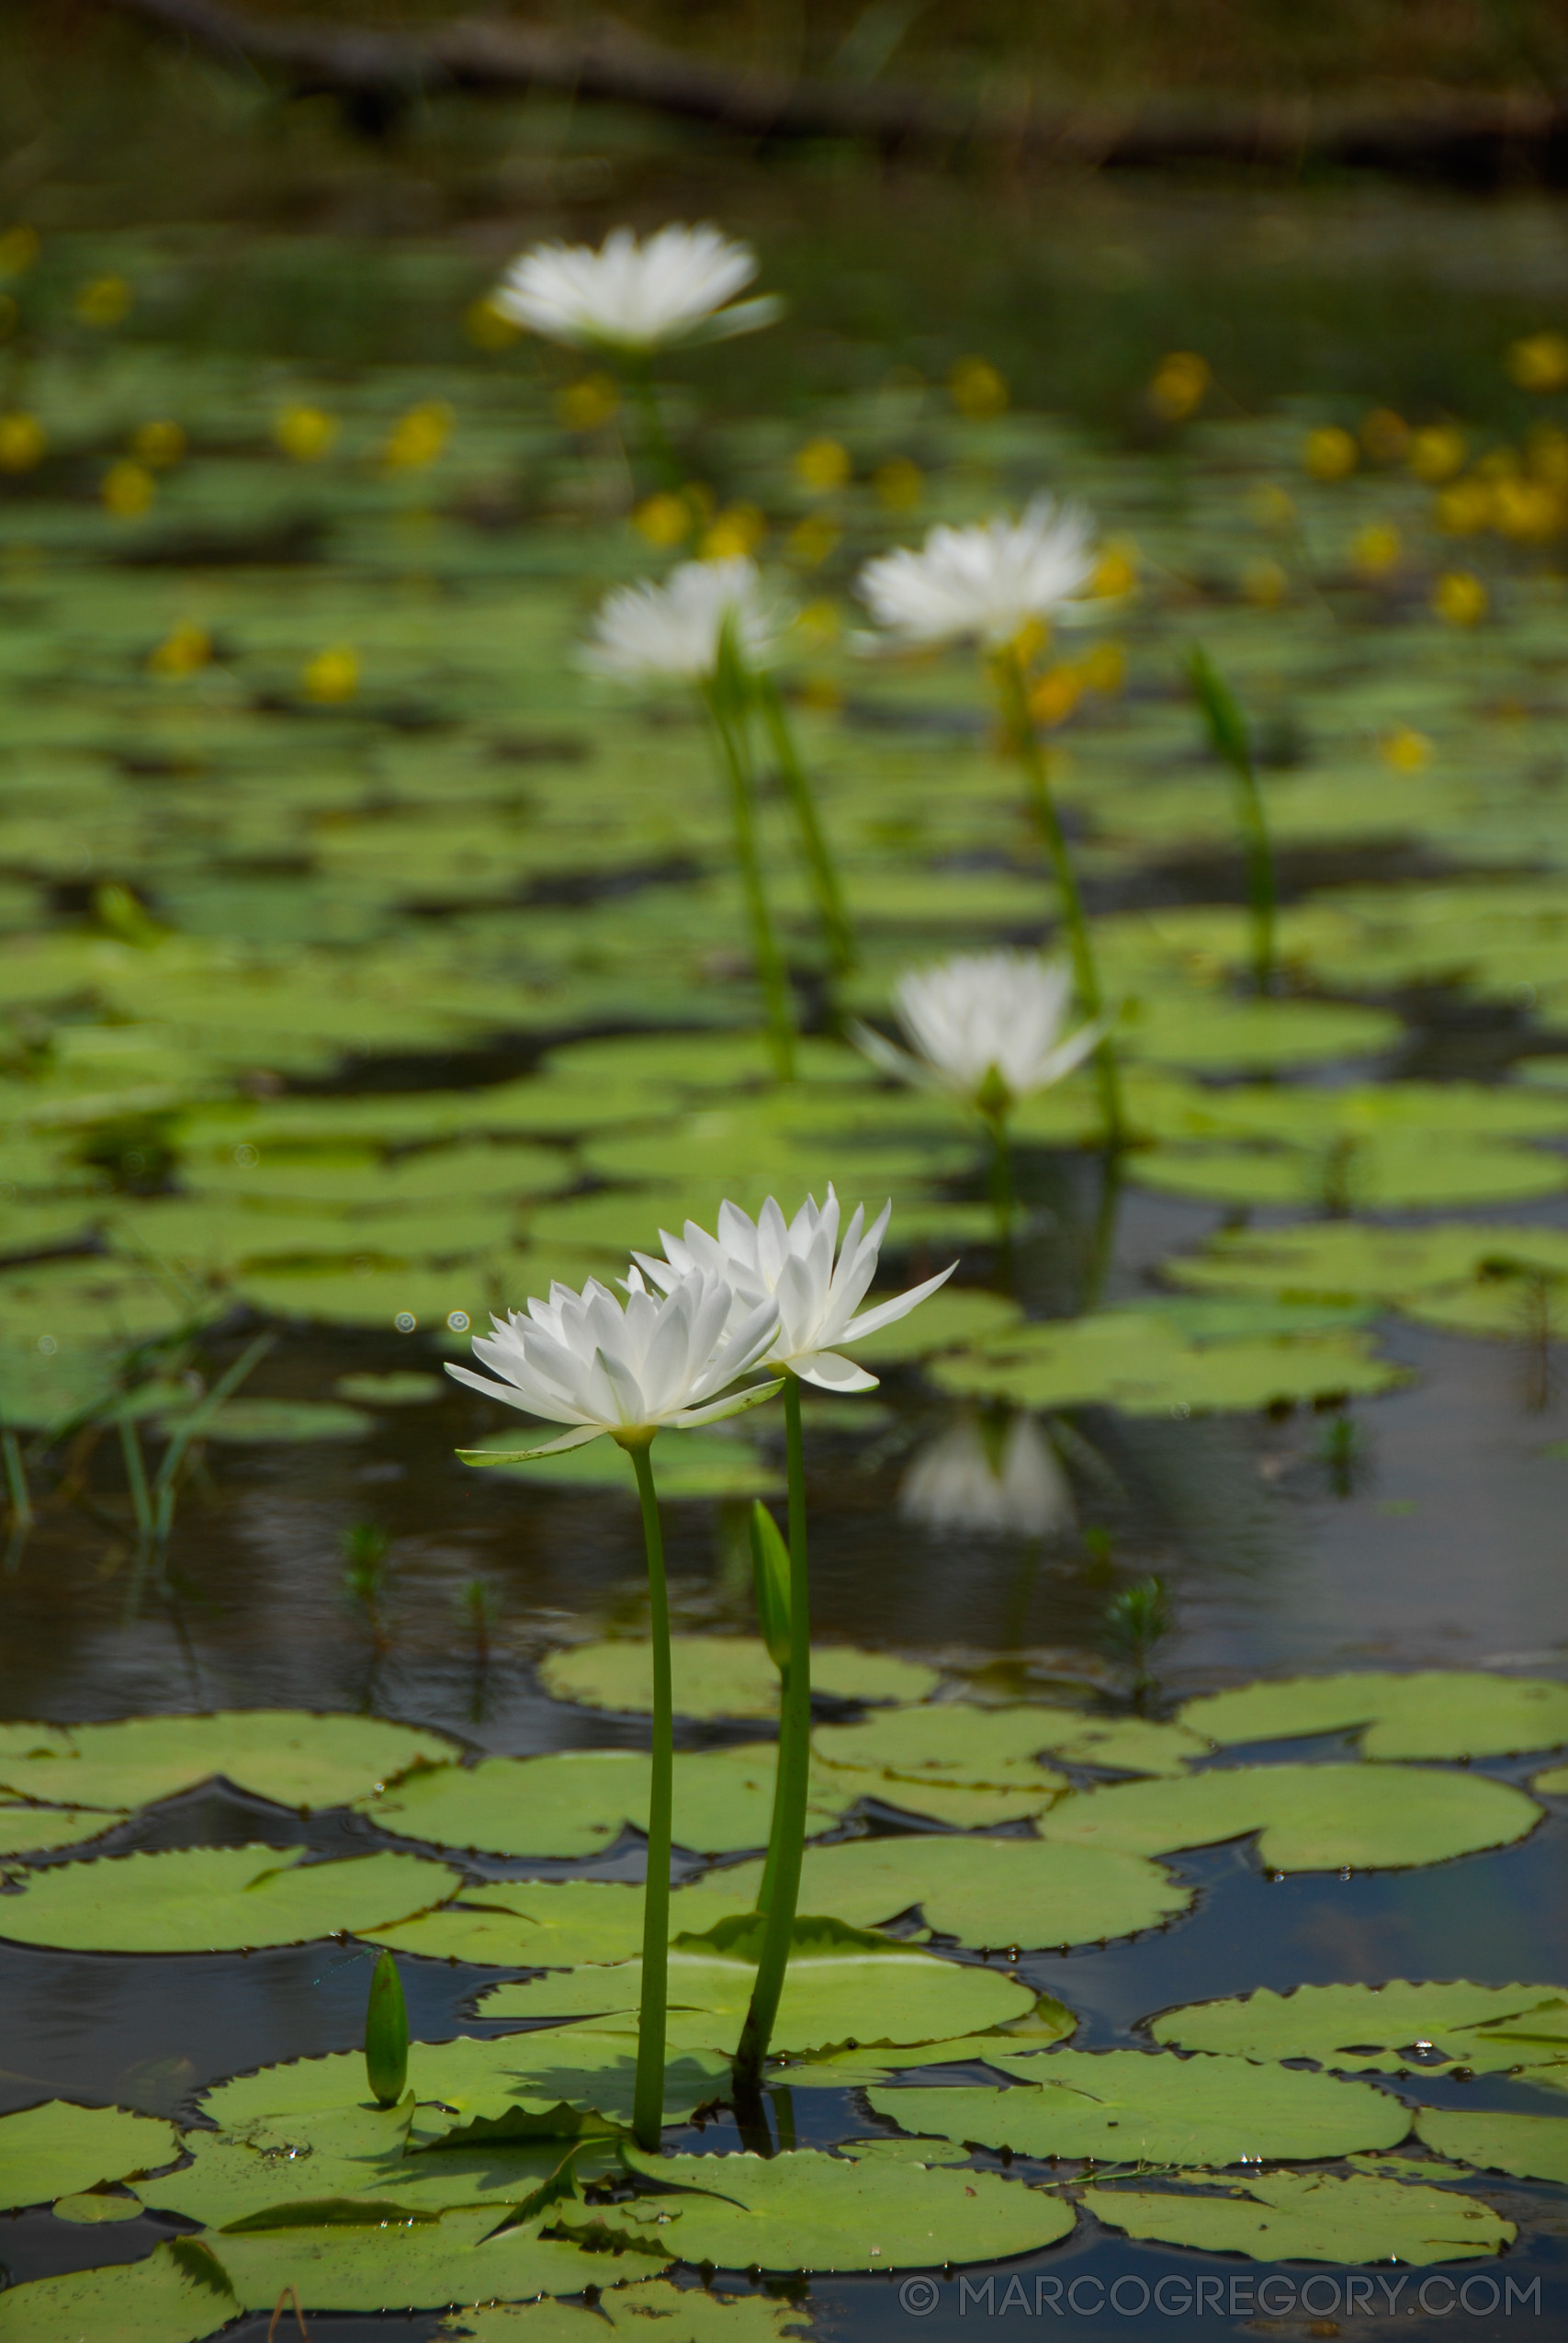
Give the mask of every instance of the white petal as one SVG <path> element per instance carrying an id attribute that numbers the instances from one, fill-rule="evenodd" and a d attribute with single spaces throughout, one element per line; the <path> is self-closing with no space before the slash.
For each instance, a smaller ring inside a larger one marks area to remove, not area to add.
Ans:
<path id="1" fill-rule="evenodd" d="M 793 1362 L 793 1371 L 804 1381 L 829 1391 L 849 1393 L 877 1387 L 877 1378 L 868 1374 L 856 1363 L 830 1351 L 823 1351 Z"/>
<path id="2" fill-rule="evenodd" d="M 947 1282 L 958 1264 L 955 1261 L 946 1270 L 918 1286 L 874 1307 L 851 1322 L 839 1339 L 849 1341 L 874 1332 L 902 1319 Z"/>

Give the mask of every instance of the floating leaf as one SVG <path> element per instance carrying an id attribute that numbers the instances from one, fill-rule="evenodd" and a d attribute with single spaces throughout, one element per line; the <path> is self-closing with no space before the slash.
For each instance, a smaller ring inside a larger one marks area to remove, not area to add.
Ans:
<path id="1" fill-rule="evenodd" d="M 1227 1203 L 1367 1210 L 1399 1210 L 1521 1201 L 1559 1192 L 1568 1182 L 1568 1170 L 1560 1157 L 1517 1146 L 1453 1139 L 1445 1131 L 1438 1144 L 1428 1134 L 1394 1132 L 1343 1139 L 1314 1151 L 1239 1146 L 1167 1148 L 1134 1158 L 1134 1176 L 1144 1187 Z"/>
<path id="2" fill-rule="evenodd" d="M 546 1882 L 492 1882 L 468 1891 L 463 1899 L 388 1929 L 360 1931 L 366 1938 L 428 1957 L 509 1967 L 568 1968 L 589 1962 L 621 1962 L 639 1955 L 642 1942 L 643 1890 L 640 1885 L 598 1880 L 559 1880 Z M 675 1889 L 670 1902 L 670 1933 L 704 1932 L 721 1919 L 743 1915 L 750 1909 L 750 1897 L 725 1891 L 722 1871 L 707 1881 Z"/>
<path id="3" fill-rule="evenodd" d="M 222 1444 L 284 1444 L 359 1439 L 376 1430 L 374 1419 L 359 1409 L 335 1403 L 241 1398 L 228 1400 L 200 1418 L 200 1437 Z M 166 1413 L 159 1419 L 159 1428 L 165 1432 L 178 1432 L 189 1416 L 186 1413 Z"/>
<path id="4" fill-rule="evenodd" d="M 728 1436 L 721 1431 L 694 1431 L 660 1441 L 655 1461 L 660 1500 L 750 1499 L 781 1493 L 784 1480 L 744 1439 Z M 635 1504 L 637 1486 L 630 1456 L 613 1441 L 601 1440 L 553 1456 L 543 1456 L 527 1464 L 496 1467 L 507 1477 L 541 1490 L 613 1491 Z M 514 1428 L 489 1434 L 476 1445 L 482 1451 L 516 1452 L 519 1435 Z"/>
<path id="5" fill-rule="evenodd" d="M 1466 1760 L 1506 1755 L 1568 1743 L 1568 1684 L 1454 1670 L 1395 1675 L 1370 1671 L 1261 1682 L 1191 1700 L 1179 1712 L 1187 1729 L 1224 1745 L 1359 1730 L 1363 1754 L 1377 1760 Z"/>
<path id="6" fill-rule="evenodd" d="M 852 1726 L 818 1727 L 813 1746 L 829 1769 L 827 1780 L 840 1773 L 856 1794 L 950 1821 L 1010 1819 L 1038 1812 L 1066 1784 L 1066 1778 L 1032 1762 L 1050 1721 L 1048 1711 L 991 1710 L 957 1703 L 890 1711 Z M 990 1794 L 1010 1792 L 1005 1799 Z"/>
<path id="7" fill-rule="evenodd" d="M 1568 2118 L 1502 2111 L 1422 2108 L 1416 2118 L 1416 2135 L 1440 2154 L 1478 2168 L 1568 2184 Z"/>
<path id="8" fill-rule="evenodd" d="M 870 1369 L 926 1357 L 1003 1334 L 1023 1322 L 1019 1307 L 1002 1296 L 976 1288 L 954 1288 L 950 1285 L 939 1290 L 905 1319 L 853 1342 L 853 1357 Z M 871 1296 L 864 1307 L 874 1307 L 875 1296 Z"/>
<path id="9" fill-rule="evenodd" d="M 1536 1793 L 1551 1795 L 1568 1794 L 1568 1766 L 1560 1766 L 1537 1775 L 1530 1785 Z"/>
<path id="10" fill-rule="evenodd" d="M 496 2230 L 494 2209 L 447 2213 L 435 2222 L 402 2226 L 301 2228 L 260 2235 L 211 2234 L 207 2241 L 220 2257 L 243 2307 L 270 2314 L 286 2286 L 293 2285 L 308 2311 L 388 2314 L 551 2293 L 573 2294 L 619 2276 L 627 2264 L 586 2256 L 571 2244 L 539 2236 L 539 2222 Z M 630 2266 L 645 2273 L 671 2258 L 651 2241 L 629 2247 Z"/>
<path id="11" fill-rule="evenodd" d="M 240 2308 L 222 2266 L 209 2247 L 197 2240 L 185 2237 L 159 2244 L 146 2260 L 78 2271 L 9 2287 L 0 2298 L 0 2343 L 82 2343 L 85 2337 L 114 2337 L 114 2343 L 198 2343 L 232 2321 Z"/>
<path id="12" fill-rule="evenodd" d="M 481 2343 L 604 2343 L 597 2330 L 607 2323 L 636 2343 L 644 2321 L 656 2322 L 660 2343 L 778 2343 L 810 2331 L 811 2310 L 761 2294 L 728 2296 L 700 2285 L 679 2286 L 664 2279 L 610 2284 L 592 2306 L 549 2300 L 531 2303 L 487 2306 L 468 2310 L 443 2330 Z"/>
<path id="13" fill-rule="evenodd" d="M 151 1952 L 209 1952 L 289 1943 L 387 1923 L 447 1898 L 459 1884 L 458 1873 L 411 1855 L 387 1853 L 325 1862 L 301 1861 L 304 1850 L 251 1846 L 139 1853 L 54 1866 L 28 1874 L 26 1890 L 6 1899 L 0 1926 L 13 1941 L 82 1950 Z"/>
<path id="14" fill-rule="evenodd" d="M 0 1738 L 0 1783 L 16 1795 L 121 1810 L 169 1796 L 209 1778 L 221 1777 L 251 1794 L 296 1808 L 318 1808 L 345 1803 L 423 1763 L 441 1763 L 453 1756 L 453 1745 L 434 1735 L 367 1717 L 258 1709 L 191 1715 L 134 1717 L 108 1725 L 84 1725 L 62 1733 L 46 1727 L 10 1726 Z"/>
<path id="15" fill-rule="evenodd" d="M 1259 1832 L 1259 1861 L 1278 1871 L 1394 1867 L 1437 1862 L 1524 1837 L 1540 1818 L 1540 1809 L 1521 1792 L 1483 1776 L 1391 1766 L 1272 1765 L 1221 1769 L 1174 1780 L 1110 1785 L 1068 1795 L 1043 1816 L 1038 1828 L 1049 1839 L 1144 1854 L 1164 1853 Z"/>
<path id="16" fill-rule="evenodd" d="M 1386 2179 L 1277 2172 L 1250 2178 L 1225 2189 L 1140 2190 L 1102 2185 L 1083 2190 L 1085 2207 L 1109 2225 L 1138 2237 L 1273 2262 L 1302 2260 L 1350 2264 L 1395 2260 L 1415 2265 L 1490 2257 L 1515 2241 L 1517 2228 L 1473 2197 Z"/>
<path id="17" fill-rule="evenodd" d="M 337 1398 L 354 1406 L 373 1409 L 394 1409 L 428 1404 L 448 1396 L 448 1386 L 442 1377 L 413 1371 L 383 1373 L 355 1373 L 339 1376 L 333 1387 Z"/>
<path id="18" fill-rule="evenodd" d="M 779 1697 L 778 1678 L 761 1638 L 677 1636 L 671 1638 L 675 1712 L 696 1717 L 777 1715 Z M 644 1642 L 618 1641 L 583 1645 L 550 1655 L 540 1666 L 541 1680 L 554 1697 L 604 1709 L 649 1713 L 652 1707 L 650 1647 Z M 936 1688 L 937 1670 L 888 1654 L 827 1646 L 812 1651 L 813 1689 L 834 1697 L 878 1703 L 919 1701 Z"/>
<path id="19" fill-rule="evenodd" d="M 19 1856 L 74 1844 L 101 1835 L 126 1817 L 122 1813 L 111 1811 L 81 1811 L 0 1805 L 0 1855 Z"/>
<path id="20" fill-rule="evenodd" d="M 106 2225 L 140 2218 L 141 2208 L 135 2196 L 102 2191 L 90 2191 L 65 2196 L 56 2201 L 51 2209 L 55 2218 L 80 2226 Z"/>
<path id="21" fill-rule="evenodd" d="M 1262 1987 L 1244 1997 L 1190 2005 L 1165 2011 L 1151 2021 L 1151 2033 L 1162 2043 L 1262 2060 L 1310 2059 L 1337 2071 L 1438 2072 L 1459 2065 L 1477 2072 L 1500 2072 L 1568 2057 L 1568 1996 L 1551 1986 L 1395 1982 L 1381 1986 L 1359 1984 L 1303 1985 L 1281 1995 Z"/>
<path id="22" fill-rule="evenodd" d="M 179 2139 L 169 2124 L 115 2107 L 85 2107 L 53 2100 L 26 2111 L 0 2117 L 0 2208 L 16 2208 L 49 2202 L 168 2163 L 179 2151 Z"/>

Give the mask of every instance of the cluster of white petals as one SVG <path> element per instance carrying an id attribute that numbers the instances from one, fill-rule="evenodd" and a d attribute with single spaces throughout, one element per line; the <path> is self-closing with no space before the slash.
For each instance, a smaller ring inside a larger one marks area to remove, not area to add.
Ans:
<path id="1" fill-rule="evenodd" d="M 1090 516 L 1081 509 L 1042 495 L 1032 501 L 1018 522 L 1002 517 L 969 526 L 937 526 L 930 531 L 922 549 L 899 549 L 869 561 L 862 572 L 857 590 L 880 628 L 911 642 L 933 643 L 964 637 L 995 647 L 1011 641 L 1031 620 L 1047 620 L 1088 585 L 1096 566 Z"/>
<path id="2" fill-rule="evenodd" d="M 911 1057 L 863 1024 L 854 1028 L 857 1046 L 884 1070 L 921 1086 L 945 1091 L 967 1105 L 978 1106 L 999 1081 L 1008 1105 L 1056 1083 L 1082 1061 L 1103 1036 L 1102 1020 L 1065 1034 L 1072 996 L 1072 979 L 1065 964 L 1014 948 L 957 956 L 937 966 L 904 973 L 893 990 L 897 1016 L 915 1054 Z"/>
<path id="3" fill-rule="evenodd" d="M 705 225 L 667 225 L 642 241 L 628 228 L 616 228 L 599 249 L 555 243 L 536 247 L 514 261 L 491 296 L 491 305 L 512 322 L 557 343 L 578 347 L 604 347 L 640 354 L 701 334 L 712 339 L 751 330 L 770 323 L 779 311 L 775 301 L 754 300 L 726 311 L 724 305 L 758 272 L 754 252 Z"/>
<path id="4" fill-rule="evenodd" d="M 839 1245 L 840 1205 L 830 1183 L 822 1208 L 810 1198 L 788 1223 L 775 1200 L 768 1198 L 756 1220 L 728 1201 L 720 1208 L 716 1237 L 688 1219 L 681 1238 L 660 1230 L 666 1260 L 635 1256 L 644 1274 L 660 1288 L 672 1291 L 677 1281 L 704 1271 L 733 1290 L 737 1319 L 767 1306 L 777 1310 L 777 1328 L 763 1353 L 763 1363 L 833 1392 L 874 1388 L 876 1379 L 840 1353 L 841 1348 L 903 1318 L 945 1282 L 954 1265 L 922 1284 L 857 1316 L 859 1306 L 872 1282 L 892 1207 L 888 1205 L 867 1230 L 863 1206 L 856 1206 Z"/>
<path id="5" fill-rule="evenodd" d="M 778 1310 L 771 1297 L 743 1305 L 726 1281 L 701 1268 L 671 1280 L 660 1297 L 649 1293 L 634 1272 L 625 1302 L 593 1279 L 579 1293 L 555 1283 L 547 1302 L 530 1299 L 526 1310 L 492 1319 L 493 1336 L 475 1336 L 473 1352 L 502 1381 L 449 1362 L 446 1372 L 486 1396 L 545 1420 L 574 1427 L 566 1436 L 525 1454 L 550 1454 L 579 1446 L 604 1434 L 649 1433 L 663 1425 L 687 1430 L 770 1396 L 775 1382 L 736 1394 L 730 1387 L 759 1363 L 777 1334 Z"/>
<path id="6" fill-rule="evenodd" d="M 1010 1421 L 998 1447 L 988 1442 L 980 1425 L 966 1416 L 940 1434 L 913 1462 L 899 1490 L 899 1512 L 906 1519 L 933 1531 L 964 1530 L 979 1534 L 1043 1536 L 1070 1527 L 1076 1516 L 1070 1486 L 1050 1442 L 1031 1416 L 1019 1413 Z"/>
<path id="7" fill-rule="evenodd" d="M 757 567 L 746 556 L 681 563 L 660 583 L 646 582 L 612 590 L 595 614 L 582 662 L 596 672 L 620 677 L 660 676 L 705 683 L 716 673 L 725 624 L 732 626 L 737 649 L 752 666 L 765 662 L 773 654 L 784 615 L 762 605 Z"/>

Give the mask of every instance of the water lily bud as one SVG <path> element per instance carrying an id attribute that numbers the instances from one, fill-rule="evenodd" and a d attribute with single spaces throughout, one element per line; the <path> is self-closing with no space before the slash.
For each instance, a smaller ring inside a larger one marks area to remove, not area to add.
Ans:
<path id="1" fill-rule="evenodd" d="M 409 2032 L 405 2002 L 396 1962 L 390 1950 L 383 1950 L 373 1973 L 368 1999 L 365 2043 L 367 2075 L 371 2094 L 382 2107 L 392 2105 L 402 2098 L 407 2079 Z"/>

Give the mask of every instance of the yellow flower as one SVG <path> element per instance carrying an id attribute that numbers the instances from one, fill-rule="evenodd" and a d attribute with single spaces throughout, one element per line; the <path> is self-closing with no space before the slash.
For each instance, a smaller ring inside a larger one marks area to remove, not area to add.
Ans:
<path id="1" fill-rule="evenodd" d="M 1362 419 L 1359 427 L 1359 438 L 1366 454 L 1374 462 L 1387 464 L 1397 462 L 1407 455 L 1412 436 L 1410 426 L 1395 411 L 1384 407 L 1370 410 Z"/>
<path id="2" fill-rule="evenodd" d="M 35 264 L 39 255 L 39 241 L 37 232 L 29 224 L 17 224 L 0 233 L 0 278 L 11 279 L 26 274 Z"/>
<path id="3" fill-rule="evenodd" d="M 1379 745 L 1382 757 L 1395 771 L 1410 775 L 1420 770 L 1429 763 L 1434 747 L 1429 737 L 1407 726 L 1401 726 L 1383 737 Z"/>
<path id="4" fill-rule="evenodd" d="M 1146 396 L 1149 406 L 1164 420 L 1173 422 L 1184 420 L 1197 410 L 1212 382 L 1212 371 L 1207 362 L 1196 353 L 1180 351 L 1169 354 L 1161 360 L 1148 386 Z"/>
<path id="5" fill-rule="evenodd" d="M 451 433 L 454 419 L 452 408 L 446 402 L 435 401 L 420 403 L 408 411 L 394 426 L 383 447 L 382 457 L 388 470 L 422 469 L 436 460 L 442 455 Z"/>
<path id="6" fill-rule="evenodd" d="M 1064 663 L 1051 668 L 1032 687 L 1029 697 L 1030 709 L 1036 721 L 1048 729 L 1065 721 L 1076 708 L 1084 688 L 1084 679 L 1076 666 Z"/>
<path id="7" fill-rule="evenodd" d="M 670 492 L 663 492 L 651 496 L 637 508 L 632 516 L 634 526 L 649 543 L 659 548 L 671 548 L 683 542 L 690 534 L 694 525 L 694 511 L 685 498 Z"/>
<path id="8" fill-rule="evenodd" d="M 360 670 L 358 655 L 352 646 L 337 646 L 322 650 L 307 662 L 301 673 L 301 686 L 307 699 L 321 704 L 343 703 L 353 699 L 358 689 Z"/>
<path id="9" fill-rule="evenodd" d="M 1441 490 L 1437 500 L 1436 516 L 1438 527 L 1447 533 L 1461 535 L 1473 534 L 1485 528 L 1493 519 L 1495 502 L 1495 492 L 1485 481 L 1473 477 L 1451 484 Z"/>
<path id="10" fill-rule="evenodd" d="M 102 501 L 109 513 L 119 518 L 134 518 L 142 515 L 152 506 L 156 495 L 156 483 L 152 475 L 143 465 L 125 458 L 111 465 L 104 476 L 101 487 Z"/>
<path id="11" fill-rule="evenodd" d="M 823 598 L 809 603 L 798 611 L 795 623 L 795 631 L 805 646 L 812 650 L 825 649 L 838 639 L 840 628 L 840 617 L 837 605 L 829 599 Z"/>
<path id="12" fill-rule="evenodd" d="M 1370 524 L 1359 532 L 1352 542 L 1351 552 L 1352 564 L 1359 574 L 1370 580 L 1384 577 L 1396 569 L 1401 560 L 1402 547 L 1398 531 L 1388 524 Z"/>
<path id="13" fill-rule="evenodd" d="M 1462 467 L 1468 451 L 1464 436 L 1452 425 L 1443 424 L 1421 428 L 1412 433 L 1408 457 L 1409 468 L 1417 479 L 1435 486 L 1451 479 Z"/>
<path id="14" fill-rule="evenodd" d="M 1542 481 L 1525 478 L 1500 480 L 1494 492 L 1494 522 L 1500 534 L 1517 540 L 1540 542 L 1558 535 L 1563 525 L 1563 506 L 1556 492 Z"/>
<path id="15" fill-rule="evenodd" d="M 1270 559 L 1264 559 L 1247 563 L 1242 577 L 1242 590 L 1246 598 L 1257 606 L 1269 608 L 1277 606 L 1286 599 L 1289 590 L 1289 579 L 1286 572 L 1279 562 Z"/>
<path id="16" fill-rule="evenodd" d="M 1006 412 L 1010 402 L 1009 384 L 999 371 L 987 360 L 974 356 L 958 360 L 949 376 L 949 394 L 954 406 L 967 420 L 989 420 Z"/>
<path id="17" fill-rule="evenodd" d="M 889 511 L 905 512 L 918 507 L 924 494 L 924 479 L 919 468 L 908 457 L 894 457 L 879 467 L 873 478 L 873 486 L 879 502 Z"/>
<path id="18" fill-rule="evenodd" d="M 808 442 L 795 453 L 793 466 L 797 481 L 812 494 L 825 494 L 843 487 L 852 477 L 852 464 L 849 451 L 840 443 L 828 437 L 818 437 Z"/>
<path id="19" fill-rule="evenodd" d="M 19 473 L 34 469 L 46 455 L 48 444 L 46 434 L 36 417 L 23 410 L 0 414 L 0 472 Z"/>
<path id="20" fill-rule="evenodd" d="M 1541 424 L 1532 428 L 1526 445 L 1529 469 L 1534 476 L 1554 489 L 1568 490 L 1568 433 L 1554 425 Z"/>
<path id="21" fill-rule="evenodd" d="M 1105 641 L 1095 645 L 1078 663 L 1078 672 L 1086 687 L 1103 694 L 1112 694 L 1122 689 L 1126 676 L 1126 654 L 1122 645 L 1114 641 Z"/>
<path id="22" fill-rule="evenodd" d="M 502 312 L 488 296 L 481 296 L 469 303 L 464 313 L 464 331 L 471 345 L 483 351 L 497 352 L 509 348 L 520 339 L 524 329 Z"/>
<path id="23" fill-rule="evenodd" d="M 699 550 L 705 560 L 725 560 L 753 555 L 767 535 L 766 517 L 753 503 L 739 503 L 719 512 L 703 534 Z"/>
<path id="24" fill-rule="evenodd" d="M 169 469 L 181 462 L 186 451 L 186 434 L 177 423 L 166 420 L 155 420 L 141 425 L 132 436 L 131 447 L 137 459 L 151 470 Z"/>
<path id="25" fill-rule="evenodd" d="M 146 662 L 148 672 L 162 678 L 178 680 L 197 672 L 210 662 L 212 654 L 211 640 L 207 630 L 195 623 L 185 621 L 175 625 L 168 635 L 150 654 Z"/>
<path id="26" fill-rule="evenodd" d="M 81 322 L 96 328 L 108 328 L 122 323 L 132 306 L 133 295 L 131 287 L 124 277 L 111 274 L 94 278 L 79 289 L 74 303 L 75 312 Z"/>
<path id="27" fill-rule="evenodd" d="M 1310 476 L 1322 482 L 1337 481 L 1349 476 L 1356 469 L 1359 459 L 1357 442 L 1349 432 L 1337 425 L 1327 425 L 1310 431 L 1303 445 L 1303 461 Z"/>
<path id="28" fill-rule="evenodd" d="M 1432 606 L 1435 612 L 1448 623 L 1457 626 L 1472 626 L 1485 616 L 1489 606 L 1489 595 L 1484 583 L 1472 572 L 1456 570 L 1443 572 L 1437 581 L 1432 594 Z"/>
<path id="29" fill-rule="evenodd" d="M 273 436 L 280 450 L 293 461 L 312 462 L 324 456 L 336 437 L 337 420 L 315 405 L 300 403 L 288 406 L 278 413 L 274 422 Z"/>
<path id="30" fill-rule="evenodd" d="M 586 432 L 604 427 L 615 416 L 619 403 L 619 390 L 612 376 L 598 371 L 563 388 L 557 395 L 555 403 L 558 418 L 566 428 L 575 432 Z"/>
<path id="31" fill-rule="evenodd" d="M 1247 501 L 1248 515 L 1258 527 L 1271 529 L 1289 529 L 1295 526 L 1298 509 L 1292 497 L 1277 483 L 1265 481 L 1250 492 Z"/>
<path id="32" fill-rule="evenodd" d="M 1089 592 L 1095 595 L 1109 598 L 1118 597 L 1132 592 L 1137 584 L 1136 549 L 1130 540 L 1118 540 L 1107 545 L 1097 564 L 1089 583 Z"/>
<path id="33" fill-rule="evenodd" d="M 1506 368 L 1512 380 L 1522 389 L 1545 392 L 1568 388 L 1568 337 L 1560 333 L 1547 331 L 1516 340 L 1507 352 Z"/>
<path id="34" fill-rule="evenodd" d="M 804 568 L 817 568 L 834 551 L 843 534 L 838 524 L 824 515 L 814 514 L 803 518 L 789 534 L 786 549 L 789 560 L 797 566 Z"/>

